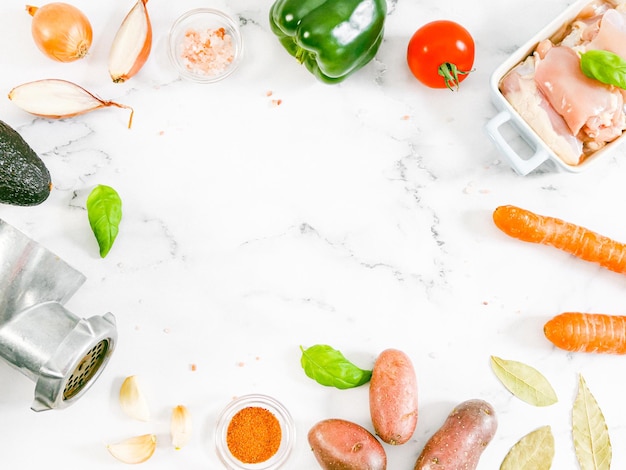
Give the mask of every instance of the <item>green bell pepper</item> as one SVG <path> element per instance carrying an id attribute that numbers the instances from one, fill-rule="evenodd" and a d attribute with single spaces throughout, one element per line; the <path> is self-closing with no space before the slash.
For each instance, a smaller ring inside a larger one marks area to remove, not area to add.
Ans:
<path id="1" fill-rule="evenodd" d="M 308 69 L 315 77 L 326 83 L 338 83 L 373 59 L 383 41 L 383 33 L 387 10 L 386 0 L 276 0 L 270 10 L 270 27 L 286 50 Z"/>

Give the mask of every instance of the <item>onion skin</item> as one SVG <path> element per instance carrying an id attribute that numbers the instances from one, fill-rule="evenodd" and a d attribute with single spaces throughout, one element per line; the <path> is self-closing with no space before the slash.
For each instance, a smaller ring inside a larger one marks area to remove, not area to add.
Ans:
<path id="1" fill-rule="evenodd" d="M 109 73 L 114 83 L 122 83 L 136 75 L 144 65 L 150 55 L 152 44 L 152 27 L 146 6 L 147 0 L 136 0 L 135 4 L 126 16 L 117 32 L 112 45 L 109 57 Z"/>
<path id="2" fill-rule="evenodd" d="M 31 28 L 32 35 L 36 45 L 45 55 L 54 60 L 61 62 L 73 62 L 86 56 L 92 44 L 93 34 L 92 27 L 88 19 L 80 10 L 73 6 L 62 2 L 53 2 L 40 7 L 26 5 L 26 11 L 33 17 Z"/>

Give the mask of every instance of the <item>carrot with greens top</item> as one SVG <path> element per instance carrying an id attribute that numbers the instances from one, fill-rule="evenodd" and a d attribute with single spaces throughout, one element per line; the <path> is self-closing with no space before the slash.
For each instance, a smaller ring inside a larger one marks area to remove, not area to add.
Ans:
<path id="1" fill-rule="evenodd" d="M 509 236 L 528 242 L 553 246 L 586 261 L 597 263 L 613 272 L 626 273 L 626 244 L 621 243 L 583 227 L 552 217 L 539 215 L 527 210 L 511 205 L 497 207 L 493 214 L 493 219 L 497 227 Z"/>
<path id="2" fill-rule="evenodd" d="M 547 339 L 556 346 L 567 351 L 576 352 L 619 354 L 626 354 L 626 316 L 622 316 L 593 313 L 567 312 L 558 315 L 548 321 L 544 326 L 544 333 Z"/>

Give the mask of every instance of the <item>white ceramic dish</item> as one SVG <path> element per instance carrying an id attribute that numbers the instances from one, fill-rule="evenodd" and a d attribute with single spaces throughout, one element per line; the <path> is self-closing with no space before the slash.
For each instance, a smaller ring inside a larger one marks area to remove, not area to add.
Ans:
<path id="1" fill-rule="evenodd" d="M 556 34 L 566 25 L 576 18 L 586 5 L 590 4 L 592 0 L 578 0 L 559 15 L 551 22 L 543 28 L 514 53 L 493 72 L 490 78 L 490 91 L 493 103 L 500 112 L 486 123 L 486 131 L 496 146 L 503 154 L 516 172 L 525 176 L 546 162 L 551 162 L 559 169 L 574 173 L 578 173 L 586 170 L 622 142 L 626 136 L 625 134 L 588 157 L 578 165 L 568 164 L 553 151 L 544 142 L 511 105 L 499 90 L 499 82 L 511 69 L 531 54 L 539 42 Z M 530 148 L 532 155 L 525 158 L 514 147 L 501 131 L 501 127 L 506 124 L 511 124 Z"/>

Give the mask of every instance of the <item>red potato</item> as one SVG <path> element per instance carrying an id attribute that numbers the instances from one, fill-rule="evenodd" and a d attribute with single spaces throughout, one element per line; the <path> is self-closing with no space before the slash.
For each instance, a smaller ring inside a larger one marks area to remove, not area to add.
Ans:
<path id="1" fill-rule="evenodd" d="M 393 445 L 405 444 L 413 435 L 417 426 L 418 412 L 418 399 L 416 375 L 411 360 L 404 352 L 394 349 L 388 349 L 381 352 L 373 366 L 369 389 L 369 397 L 370 413 L 374 430 L 383 442 Z"/>
<path id="2" fill-rule="evenodd" d="M 315 424 L 308 433 L 308 442 L 321 468 L 325 470 L 386 470 L 387 460 L 385 451 L 381 443 L 365 428 L 355 423 L 341 419 L 326 419 Z"/>
<path id="3" fill-rule="evenodd" d="M 481 455 L 494 436 L 497 428 L 497 419 L 493 407 L 488 403 L 479 399 L 474 399 L 463 402 L 454 408 L 440 429 L 429 439 L 417 460 L 414 470 L 475 470 Z"/>

